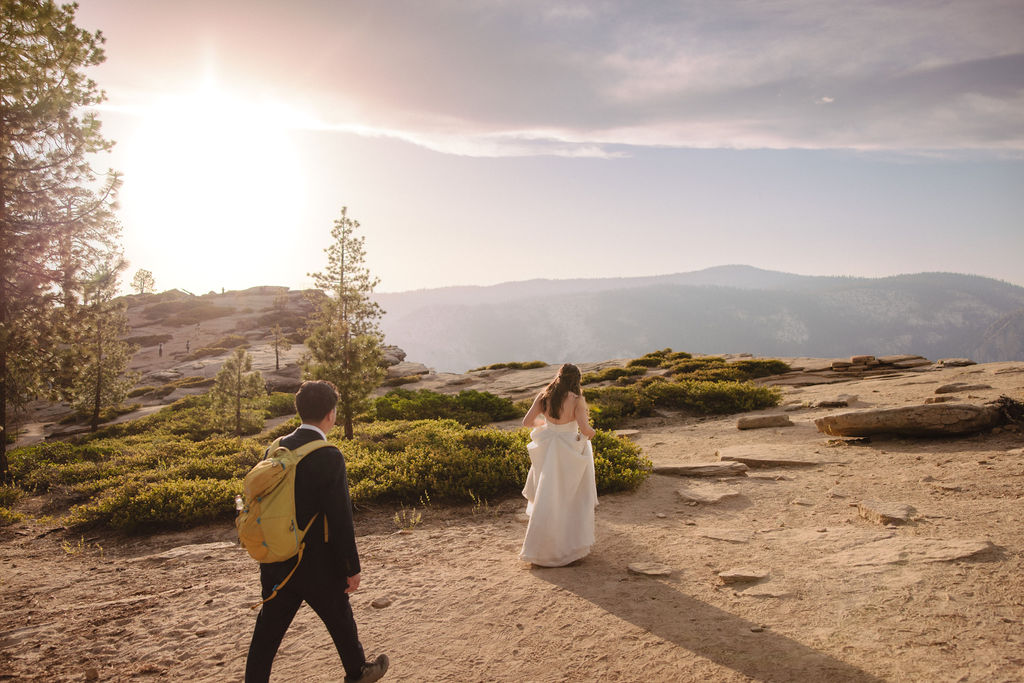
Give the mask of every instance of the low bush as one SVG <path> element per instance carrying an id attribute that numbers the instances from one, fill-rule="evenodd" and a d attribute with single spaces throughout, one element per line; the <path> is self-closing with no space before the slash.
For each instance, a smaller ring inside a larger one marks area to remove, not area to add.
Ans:
<path id="1" fill-rule="evenodd" d="M 536 360 L 527 362 L 513 362 L 497 363 L 486 366 L 475 368 L 467 372 L 474 372 L 484 370 L 507 369 L 531 369 L 547 367 L 549 365 L 545 362 Z"/>
<path id="2" fill-rule="evenodd" d="M 700 415 L 727 414 L 750 411 L 778 405 L 782 395 L 778 389 L 754 385 L 748 382 L 734 381 L 705 381 L 688 379 L 679 381 L 670 381 L 660 378 L 647 378 L 651 380 L 629 387 L 609 387 L 583 390 L 590 407 L 590 417 L 595 427 L 608 429 L 618 427 L 625 419 L 650 416 L 656 407 L 683 409 Z"/>
<path id="3" fill-rule="evenodd" d="M 0 527 L 8 526 L 20 521 L 25 517 L 20 513 L 0 506 Z"/>
<path id="4" fill-rule="evenodd" d="M 141 396 L 148 394 L 154 391 L 156 387 L 146 385 L 148 386 L 142 386 L 136 387 L 130 390 L 127 395 L 130 398 Z"/>
<path id="5" fill-rule="evenodd" d="M 283 392 L 273 392 L 268 395 L 264 411 L 267 418 L 278 417 L 296 413 L 294 394 Z"/>
<path id="6" fill-rule="evenodd" d="M 398 386 L 415 383 L 421 381 L 423 376 L 416 374 L 389 378 L 382 382 L 382 386 Z"/>
<path id="7" fill-rule="evenodd" d="M 5 485 L 0 485 L 0 508 L 12 508 L 24 494 L 23 490 L 15 486 Z"/>
<path id="8" fill-rule="evenodd" d="M 427 390 L 412 391 L 405 389 L 395 389 L 376 399 L 371 410 L 371 417 L 380 420 L 452 419 L 469 426 L 479 426 L 489 423 L 522 417 L 525 413 L 520 411 L 512 401 L 489 393 L 472 390 L 459 392 L 458 394 L 443 394 Z"/>
<path id="9" fill-rule="evenodd" d="M 195 360 L 206 357 L 228 354 L 229 349 L 222 347 L 200 347 L 189 354 L 186 358 L 186 360 Z"/>
<path id="10" fill-rule="evenodd" d="M 170 334 L 155 334 L 153 335 L 148 335 L 129 337 L 124 339 L 126 343 L 137 345 L 143 348 L 152 347 L 169 341 L 174 337 Z"/>
<path id="11" fill-rule="evenodd" d="M 248 346 L 247 340 L 244 336 L 236 334 L 228 334 L 211 344 L 211 347 L 218 348 L 233 349 L 240 346 Z"/>
<path id="12" fill-rule="evenodd" d="M 215 378 L 209 378 L 201 376 L 189 376 L 171 382 L 170 385 L 177 388 L 195 388 L 208 387 L 214 385 L 216 381 Z"/>
<path id="13" fill-rule="evenodd" d="M 581 384 L 590 384 L 605 381 L 616 380 L 625 377 L 632 377 L 646 374 L 646 367 L 635 367 L 613 367 L 597 372 L 582 374 Z"/>

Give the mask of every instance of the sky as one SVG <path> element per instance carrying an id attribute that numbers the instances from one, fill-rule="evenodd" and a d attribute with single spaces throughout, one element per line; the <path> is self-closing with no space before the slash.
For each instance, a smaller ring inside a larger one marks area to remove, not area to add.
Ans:
<path id="1" fill-rule="evenodd" d="M 362 0 L 79 0 L 78 26 L 104 32 L 107 61 L 88 73 L 108 95 L 99 113 L 115 149 L 92 163 L 124 174 L 119 210 L 130 277 L 140 267 L 153 272 L 158 290 L 177 288 L 199 293 L 264 285 L 313 286 L 308 273 L 325 269 L 331 226 L 343 207 L 361 224 L 369 266 L 383 292 L 533 279 L 659 275 L 737 263 L 807 275 L 883 276 L 928 271 L 969 272 L 1024 285 L 1024 9 L 1021 0 L 762 1 Z"/>

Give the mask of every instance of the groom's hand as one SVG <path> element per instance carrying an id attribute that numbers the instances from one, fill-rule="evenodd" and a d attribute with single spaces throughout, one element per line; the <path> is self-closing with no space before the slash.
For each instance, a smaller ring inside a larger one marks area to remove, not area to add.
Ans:
<path id="1" fill-rule="evenodd" d="M 349 593 L 353 592 L 358 589 L 361 579 L 361 574 L 357 574 L 347 578 L 347 587 L 345 592 Z"/>

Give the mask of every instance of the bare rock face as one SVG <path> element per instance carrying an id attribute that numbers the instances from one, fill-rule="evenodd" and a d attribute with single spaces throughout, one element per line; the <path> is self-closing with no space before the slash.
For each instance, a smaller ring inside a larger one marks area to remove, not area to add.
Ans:
<path id="1" fill-rule="evenodd" d="M 842 551 L 831 556 L 829 562 L 836 565 L 853 567 L 895 564 L 944 562 L 971 558 L 994 550 L 996 546 L 986 539 L 939 539 L 919 537 L 894 537 Z"/>
<path id="2" fill-rule="evenodd" d="M 391 345 L 386 345 L 381 347 L 382 357 L 382 363 L 387 367 L 399 364 L 406 359 L 406 352 L 397 346 Z"/>
<path id="3" fill-rule="evenodd" d="M 980 406 L 957 403 L 948 404 L 942 403 L 909 406 L 887 409 L 876 409 L 853 411 L 827 416 L 814 420 L 818 430 L 825 434 L 836 436 L 866 436 L 886 434 L 922 437 L 969 434 L 987 430 L 999 425 L 1004 419 L 996 406 Z"/>
<path id="4" fill-rule="evenodd" d="M 751 429 L 794 426 L 788 415 L 778 414 L 771 414 L 769 415 L 747 416 L 739 418 L 737 422 L 737 428 L 741 430 Z"/>

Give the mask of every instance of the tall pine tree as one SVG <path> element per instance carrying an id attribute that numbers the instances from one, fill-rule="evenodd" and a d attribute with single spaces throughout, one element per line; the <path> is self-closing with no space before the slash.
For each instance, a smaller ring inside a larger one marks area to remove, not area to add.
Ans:
<path id="1" fill-rule="evenodd" d="M 252 357 L 245 349 L 239 347 L 229 356 L 216 376 L 214 385 L 211 391 L 214 411 L 223 427 L 239 435 L 249 426 L 262 426 L 262 412 L 258 409 L 266 393 L 265 384 L 260 372 L 252 370 Z"/>
<path id="2" fill-rule="evenodd" d="M 109 243 L 116 235 L 103 233 L 115 224 L 102 218 L 113 202 L 119 180 L 112 172 L 100 181 L 86 159 L 92 153 L 108 149 L 111 144 L 101 136 L 99 122 L 89 108 L 105 99 L 95 82 L 85 76 L 85 69 L 103 62 L 102 35 L 83 30 L 74 25 L 76 6 L 37 0 L 0 0 L 0 229 L 0 427 L 6 432 L 9 413 L 54 381 L 53 356 L 38 350 L 58 347 L 55 331 L 59 317 L 51 315 L 59 292 L 81 262 L 81 253 L 74 248 L 90 242 L 89 234 Z M 0 479 L 9 479 L 5 438 L 0 438 Z"/>
<path id="3" fill-rule="evenodd" d="M 360 224 L 347 216 L 347 207 L 343 207 L 331 230 L 332 243 L 325 251 L 329 257 L 326 271 L 311 274 L 317 286 L 326 296 L 321 298 L 318 311 L 314 314 L 306 343 L 308 351 L 303 364 L 306 378 L 328 380 L 334 383 L 339 393 L 338 414 L 347 440 L 353 437 L 353 417 L 363 409 L 371 392 L 379 386 L 384 376 L 380 346 L 383 340 L 378 321 L 384 312 L 370 297 L 379 280 L 372 277 L 365 264 L 364 237 L 354 234 Z"/>
<path id="4" fill-rule="evenodd" d="M 78 366 L 75 380 L 71 390 L 75 405 L 79 412 L 88 415 L 91 431 L 97 431 L 104 409 L 119 406 L 136 379 L 125 372 L 131 358 L 138 347 L 122 340 L 129 329 L 123 301 L 115 300 L 121 271 L 127 266 L 120 257 L 95 267 L 90 273 L 84 289 L 84 300 L 74 329 L 77 333 L 73 347 L 80 353 L 82 361 Z"/>

